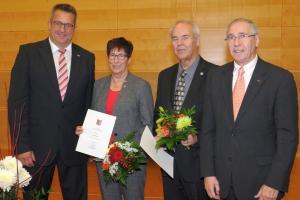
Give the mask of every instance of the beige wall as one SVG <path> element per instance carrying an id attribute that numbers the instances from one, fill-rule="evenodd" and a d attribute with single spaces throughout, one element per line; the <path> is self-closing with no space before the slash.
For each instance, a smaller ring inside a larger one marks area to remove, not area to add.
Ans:
<path id="1" fill-rule="evenodd" d="M 96 79 L 109 73 L 105 51 L 107 41 L 114 37 L 123 36 L 132 41 L 134 45 L 133 59 L 129 68 L 131 72 L 147 80 L 151 83 L 154 99 L 157 85 L 157 76 L 159 72 L 177 61 L 173 53 L 168 33 L 169 29 L 176 20 L 182 18 L 188 18 L 196 21 L 201 29 L 201 40 L 200 53 L 206 59 L 216 64 L 221 65 L 231 60 L 224 41 L 226 26 L 233 18 L 244 17 L 252 19 L 259 27 L 261 41 L 258 50 L 260 57 L 272 63 L 291 71 L 294 75 L 299 91 L 300 87 L 300 41 L 300 1 L 289 0 L 166 0 L 71 0 L 64 1 L 75 6 L 78 12 L 77 22 L 78 29 L 72 41 L 93 52 L 96 56 Z M 57 3 L 63 2 L 56 0 L 0 0 L 0 123 L 0 144 L 2 149 L 6 149 L 7 118 L 6 111 L 6 96 L 5 83 L 9 89 L 10 72 L 17 54 L 19 45 L 44 39 L 48 36 L 47 23 L 49 19 L 51 8 Z M 297 153 L 300 157 L 300 147 Z"/>

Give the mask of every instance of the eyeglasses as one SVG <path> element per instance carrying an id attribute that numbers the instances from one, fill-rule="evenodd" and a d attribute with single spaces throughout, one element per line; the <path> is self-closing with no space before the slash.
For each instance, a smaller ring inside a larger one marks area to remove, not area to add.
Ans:
<path id="1" fill-rule="evenodd" d="M 63 23 L 59 21 L 53 21 L 52 23 L 55 29 L 60 29 L 63 25 L 64 27 L 64 28 L 68 31 L 72 30 L 74 27 L 74 25 L 69 23 Z"/>
<path id="2" fill-rule="evenodd" d="M 242 35 L 234 36 L 229 36 L 225 39 L 224 40 L 228 42 L 233 42 L 237 39 L 235 38 L 238 38 L 238 41 L 242 41 L 245 40 L 245 39 L 256 35 L 257 34 L 250 35 L 244 34 L 240 34 Z"/>
<path id="3" fill-rule="evenodd" d="M 116 56 L 119 60 L 123 60 L 128 56 L 124 54 L 117 54 L 119 55 L 115 54 L 111 53 L 113 54 L 109 54 L 109 56 L 108 56 L 110 60 L 114 60 Z"/>

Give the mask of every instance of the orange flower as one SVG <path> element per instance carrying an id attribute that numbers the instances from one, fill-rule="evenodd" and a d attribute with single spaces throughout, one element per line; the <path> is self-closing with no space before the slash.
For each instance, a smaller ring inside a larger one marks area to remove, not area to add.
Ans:
<path id="1" fill-rule="evenodd" d="M 168 137 L 166 136 L 170 136 L 170 132 L 168 128 L 169 127 L 163 126 L 161 128 L 161 132 L 164 136 Z"/>
<path id="2" fill-rule="evenodd" d="M 178 118 L 180 118 L 184 116 L 186 116 L 182 113 L 178 115 Z"/>
<path id="3" fill-rule="evenodd" d="M 109 168 L 109 163 L 107 161 L 105 164 L 104 162 L 102 166 L 103 170 L 108 170 Z"/>

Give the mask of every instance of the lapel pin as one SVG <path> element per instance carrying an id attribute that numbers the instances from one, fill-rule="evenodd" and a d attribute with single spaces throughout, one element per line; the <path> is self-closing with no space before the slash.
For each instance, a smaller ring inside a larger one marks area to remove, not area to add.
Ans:
<path id="1" fill-rule="evenodd" d="M 200 75 L 203 75 L 205 73 L 201 72 L 200 71 Z"/>
<path id="2" fill-rule="evenodd" d="M 77 57 L 80 57 L 80 54 L 77 54 Z"/>
<path id="3" fill-rule="evenodd" d="M 260 83 L 260 81 L 261 80 L 257 79 L 257 82 Z"/>

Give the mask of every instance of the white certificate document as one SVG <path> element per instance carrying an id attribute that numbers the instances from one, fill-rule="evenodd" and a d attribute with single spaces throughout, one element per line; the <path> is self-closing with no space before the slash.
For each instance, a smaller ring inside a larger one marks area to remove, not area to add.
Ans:
<path id="1" fill-rule="evenodd" d="M 88 110 L 82 127 L 84 129 L 82 134 L 80 134 L 78 142 L 76 147 L 76 151 L 95 157 L 102 159 L 105 157 L 106 150 L 107 150 L 113 129 L 115 123 L 116 117 L 114 116 L 103 113 L 89 109 Z"/>
<path id="2" fill-rule="evenodd" d="M 161 148 L 157 149 L 155 148 L 156 142 L 148 126 L 146 126 L 142 135 L 140 145 L 149 156 L 166 172 L 173 178 L 173 162 L 174 158 L 167 153 Z"/>

